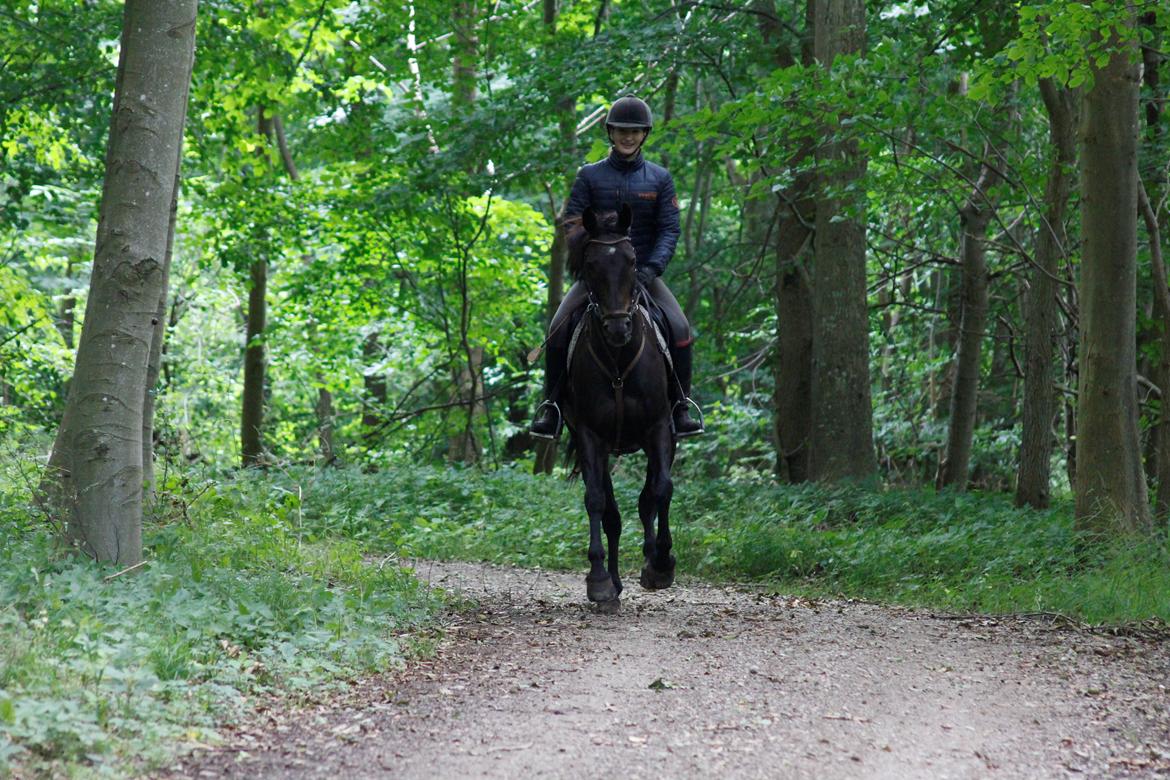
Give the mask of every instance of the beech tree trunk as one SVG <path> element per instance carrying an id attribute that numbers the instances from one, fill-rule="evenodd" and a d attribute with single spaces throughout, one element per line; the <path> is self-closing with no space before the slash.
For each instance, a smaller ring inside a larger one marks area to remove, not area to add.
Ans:
<path id="1" fill-rule="evenodd" d="M 546 329 L 563 299 L 568 249 L 563 231 L 558 227 L 554 227 L 554 237 L 550 248 L 546 318 Z M 564 150 L 574 162 L 577 158 L 577 146 L 574 110 L 576 97 L 564 94 L 556 103 L 559 142 Z M 557 442 L 541 439 L 536 442 L 533 474 L 551 474 L 557 455 Z M 543 0 L 543 17 L 546 46 L 551 47 L 555 39 L 558 14 L 558 0 Z M 575 172 L 570 170 L 561 184 L 565 189 L 561 212 L 567 202 L 569 189 L 572 185 Z M 550 194 L 550 210 L 557 200 Z M 552 214 L 555 224 L 560 212 Z"/>
<path id="2" fill-rule="evenodd" d="M 812 194 L 815 177 L 805 169 L 813 152 L 811 145 L 801 145 L 787 163 L 796 176 L 793 185 L 777 194 L 777 214 L 772 243 L 775 254 L 775 275 L 774 300 L 777 319 L 776 354 L 774 362 L 773 427 L 777 474 L 793 483 L 808 481 L 812 410 L 812 347 L 813 311 L 812 290 L 808 266 L 815 222 L 816 204 Z M 782 68 L 796 65 L 797 57 L 785 44 L 785 32 L 773 0 L 753 0 L 752 4 L 762 36 L 771 45 L 774 65 Z M 815 9 L 813 0 L 807 0 L 805 6 L 805 28 L 799 54 L 800 63 L 811 65 L 814 60 Z"/>
<path id="3" fill-rule="evenodd" d="M 121 49 L 90 291 L 68 398 L 41 491 L 49 509 L 64 522 L 69 542 L 86 555 L 127 566 L 141 562 L 144 470 L 144 420 L 148 375 L 159 302 L 164 293 L 171 212 L 193 57 L 197 0 L 174 0 L 168 3 L 128 0 L 125 6 Z"/>
<path id="4" fill-rule="evenodd" d="M 832 138 L 817 151 L 818 176 L 822 176 L 816 204 L 816 230 L 813 281 L 812 371 L 811 376 L 812 417 L 810 477 L 822 481 L 871 477 L 877 469 L 872 437 L 872 409 L 868 360 L 869 356 L 866 259 L 865 193 L 852 185 L 864 177 L 867 163 L 854 140 Z M 815 0 L 815 51 L 817 59 L 830 71 L 835 55 L 863 51 L 865 40 L 865 8 L 862 0 Z M 844 131 L 840 124 L 827 130 L 835 135 Z M 828 196 L 830 190 L 843 194 Z"/>
<path id="5" fill-rule="evenodd" d="M 1074 185 L 1071 169 L 1076 160 L 1076 126 L 1080 96 L 1076 92 L 1059 87 L 1050 79 L 1042 79 L 1040 89 L 1048 115 L 1052 150 L 1045 192 L 1045 217 L 1036 237 L 1035 268 L 1031 271 L 1029 290 L 1026 300 L 1024 396 L 1022 414 L 1022 436 L 1015 499 L 1016 505 L 1046 508 L 1050 503 L 1051 459 L 1055 443 L 1053 423 L 1056 412 L 1055 379 L 1055 354 L 1058 317 L 1056 302 L 1061 260 L 1067 255 L 1068 239 L 1064 226 L 1068 200 Z"/>
<path id="6" fill-rule="evenodd" d="M 797 211 L 802 206 L 794 203 L 781 218 L 776 245 L 776 272 L 775 309 L 777 317 L 777 354 L 775 364 L 774 430 L 777 449 L 777 466 L 791 483 L 806 482 L 810 477 L 809 463 L 812 408 L 813 315 L 811 286 L 806 264 L 812 233 L 809 224 Z M 811 198 L 803 199 L 811 213 L 813 208 Z"/>
<path id="7" fill-rule="evenodd" d="M 960 210 L 962 228 L 960 258 L 962 275 L 958 346 L 956 350 L 954 380 L 952 387 L 946 454 L 940 465 L 938 487 L 949 487 L 962 491 L 966 488 L 974 432 L 977 416 L 977 399 L 988 309 L 988 274 L 985 248 L 986 230 L 995 209 L 988 193 L 994 178 L 993 167 L 987 158 L 992 152 L 988 145 L 984 150 L 984 158 L 974 190 Z"/>
<path id="8" fill-rule="evenodd" d="M 153 500 L 155 492 L 154 453 L 154 413 L 163 356 L 163 349 L 167 328 L 167 307 L 170 269 L 172 264 L 175 232 L 177 217 L 177 203 L 180 181 L 182 145 L 181 142 L 171 202 L 162 286 L 154 318 L 143 405 L 142 440 L 143 483 L 144 500 L 149 503 Z"/>
<path id="9" fill-rule="evenodd" d="M 1094 85 L 1086 95 L 1081 136 L 1082 163 L 1081 174 L 1083 247 L 1080 286 L 1081 335 L 1077 449 L 1076 523 L 1079 530 L 1110 537 L 1123 532 L 1148 532 L 1151 527 L 1147 489 L 1141 462 L 1138 429 L 1135 338 L 1136 306 L 1136 223 L 1138 211 L 1137 136 L 1139 62 L 1137 58 L 1137 35 L 1132 23 L 1114 34 L 1115 50 L 1106 66 L 1095 71 Z"/>

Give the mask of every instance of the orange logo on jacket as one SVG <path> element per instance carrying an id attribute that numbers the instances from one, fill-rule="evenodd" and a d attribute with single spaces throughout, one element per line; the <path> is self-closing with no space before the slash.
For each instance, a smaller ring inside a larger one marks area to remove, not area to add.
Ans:
<path id="1" fill-rule="evenodd" d="M 637 198 L 652 201 L 657 199 L 658 192 L 635 192 Z"/>

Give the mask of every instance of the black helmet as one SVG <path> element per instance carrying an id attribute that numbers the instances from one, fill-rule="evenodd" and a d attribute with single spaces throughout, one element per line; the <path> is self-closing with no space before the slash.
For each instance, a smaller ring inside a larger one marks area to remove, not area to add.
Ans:
<path id="1" fill-rule="evenodd" d="M 650 107 L 644 101 L 633 95 L 627 95 L 614 102 L 607 113 L 605 124 L 607 128 L 611 127 L 630 128 L 641 128 L 649 131 L 653 126 L 653 120 Z"/>

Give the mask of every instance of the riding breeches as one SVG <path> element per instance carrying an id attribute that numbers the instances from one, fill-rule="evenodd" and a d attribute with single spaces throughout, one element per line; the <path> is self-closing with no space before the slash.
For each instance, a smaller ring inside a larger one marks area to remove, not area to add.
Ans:
<path id="1" fill-rule="evenodd" d="M 677 300 L 659 276 L 646 287 L 654 303 L 662 310 L 670 331 L 669 337 L 672 347 L 680 348 L 688 346 L 693 340 L 689 324 Z M 568 339 L 568 334 L 559 334 L 558 329 L 563 328 L 576 311 L 584 306 L 588 297 L 588 290 L 582 282 L 578 281 L 571 286 L 553 317 L 549 327 L 550 340 Z"/>

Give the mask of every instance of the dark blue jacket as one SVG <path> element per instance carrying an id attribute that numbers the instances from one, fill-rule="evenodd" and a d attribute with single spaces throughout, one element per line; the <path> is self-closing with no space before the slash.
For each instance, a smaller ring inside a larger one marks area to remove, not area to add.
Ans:
<path id="1" fill-rule="evenodd" d="M 660 276 L 673 255 L 680 233 L 679 206 L 671 174 L 661 166 L 645 161 L 640 151 L 632 160 L 621 159 L 611 152 L 609 157 L 596 163 L 585 165 L 579 170 L 562 217 L 562 223 L 577 221 L 587 206 L 597 211 L 617 211 L 623 203 L 629 203 L 633 215 L 630 237 L 635 250 L 638 266 L 651 268 L 656 276 Z"/>

